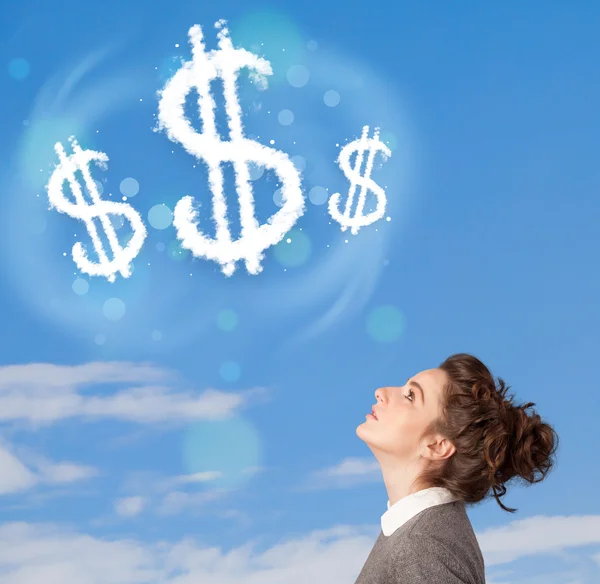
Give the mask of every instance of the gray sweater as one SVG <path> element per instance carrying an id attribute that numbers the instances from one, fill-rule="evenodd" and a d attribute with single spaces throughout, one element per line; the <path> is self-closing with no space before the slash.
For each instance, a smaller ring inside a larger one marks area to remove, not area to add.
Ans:
<path id="1" fill-rule="evenodd" d="M 463 502 L 454 501 L 425 509 L 413 517 L 395 531 L 388 537 L 381 532 L 362 569 L 355 584 L 485 584 L 484 559 Z"/>

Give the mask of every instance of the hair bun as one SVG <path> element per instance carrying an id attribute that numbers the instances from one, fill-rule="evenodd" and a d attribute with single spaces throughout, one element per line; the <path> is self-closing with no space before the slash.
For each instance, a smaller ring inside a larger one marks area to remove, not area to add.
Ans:
<path id="1" fill-rule="evenodd" d="M 542 421 L 536 412 L 530 413 L 526 410 L 536 404 L 514 405 L 514 396 L 507 396 L 509 387 L 500 376 L 495 378 L 487 367 L 475 356 L 465 353 L 457 353 L 447 358 L 438 368 L 447 375 L 444 387 L 442 413 L 431 427 L 433 432 L 444 435 L 457 449 L 441 468 L 432 466 L 421 473 L 420 479 L 424 485 L 447 487 L 466 503 L 475 503 L 487 498 L 491 489 L 501 508 L 509 512 L 517 511 L 504 505 L 500 498 L 506 493 L 506 485 L 513 477 L 519 477 L 530 483 L 541 481 L 552 467 L 554 462 L 552 456 L 558 445 L 558 437 L 552 427 Z"/>
<path id="2" fill-rule="evenodd" d="M 511 400 L 503 401 L 503 419 L 505 426 L 505 437 L 507 441 L 503 455 L 494 461 L 494 483 L 502 478 L 502 483 L 509 481 L 512 477 L 519 477 L 528 483 L 541 482 L 552 466 L 551 456 L 558 446 L 556 436 L 552 428 L 543 422 L 537 412 L 528 413 L 527 410 L 536 404 L 532 402 L 522 405 L 513 405 Z"/>

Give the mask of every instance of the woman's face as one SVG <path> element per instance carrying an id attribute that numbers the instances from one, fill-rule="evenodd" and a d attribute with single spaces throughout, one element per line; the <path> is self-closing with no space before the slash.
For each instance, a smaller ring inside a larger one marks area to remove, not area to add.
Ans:
<path id="1" fill-rule="evenodd" d="M 439 369 L 429 369 L 412 376 L 402 387 L 382 387 L 375 391 L 376 403 L 373 407 L 374 416 L 368 413 L 366 421 L 357 427 L 356 433 L 371 449 L 375 455 L 382 453 L 402 461 L 410 461 L 417 458 L 423 448 L 422 438 L 425 431 L 431 422 L 437 419 L 441 412 L 441 404 L 443 388 L 447 379 L 445 372 Z"/>

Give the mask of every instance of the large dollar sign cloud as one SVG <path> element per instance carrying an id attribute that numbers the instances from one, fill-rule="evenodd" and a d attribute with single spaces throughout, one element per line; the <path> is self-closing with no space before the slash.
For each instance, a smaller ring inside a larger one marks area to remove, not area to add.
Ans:
<path id="1" fill-rule="evenodd" d="M 385 212 L 386 204 L 386 198 L 385 191 L 370 178 L 374 162 L 375 155 L 379 150 L 387 157 L 391 156 L 391 152 L 387 146 L 379 140 L 379 128 L 375 129 L 373 138 L 368 138 L 369 126 L 364 126 L 361 138 L 357 139 L 343 147 L 338 158 L 339 165 L 351 184 L 343 213 L 339 211 L 340 193 L 333 194 L 328 201 L 329 212 L 333 219 L 340 223 L 342 232 L 350 226 L 353 236 L 357 233 L 360 227 L 368 225 L 382 218 Z M 366 198 L 367 190 L 371 190 L 377 196 L 377 202 L 375 210 L 367 215 L 363 214 Z M 351 218 L 351 212 L 357 185 L 361 184 L 355 215 Z M 366 150 L 369 154 L 364 175 L 361 175 L 361 168 Z M 351 155 L 357 152 L 355 168 L 352 168 L 350 161 Z"/>
<path id="2" fill-rule="evenodd" d="M 194 256 L 210 259 L 221 264 L 224 275 L 229 276 L 236 270 L 236 262 L 243 259 L 250 274 L 260 273 L 264 250 L 280 241 L 303 213 L 305 208 L 299 173 L 287 154 L 244 137 L 236 85 L 238 70 L 248 67 L 256 82 L 263 82 L 272 72 L 269 62 L 246 50 L 234 48 L 224 21 L 218 21 L 218 50 L 205 51 L 201 26 L 195 25 L 188 31 L 193 57 L 179 69 L 160 92 L 158 115 L 159 129 L 164 129 L 170 140 L 180 143 L 191 155 L 206 161 L 213 205 L 213 216 L 216 226 L 216 235 L 213 240 L 198 230 L 198 216 L 193 207 L 193 197 L 185 196 L 175 205 L 173 222 L 182 246 L 190 250 Z M 259 225 L 255 215 L 253 194 L 251 190 L 249 168 L 250 162 L 275 171 L 282 184 L 282 208 L 267 220 L 266 224 Z M 223 173 L 220 165 L 224 162 L 232 162 L 235 172 L 235 181 L 239 199 L 241 232 L 239 239 L 232 240 L 227 217 L 227 210 L 223 190 Z M 230 139 L 226 142 L 220 139 L 215 126 L 215 102 L 211 94 L 210 82 L 218 78 L 222 79 Z M 202 133 L 197 132 L 186 118 L 184 110 L 185 98 L 194 87 L 198 90 L 199 111 L 202 122 Z"/>
<path id="3" fill-rule="evenodd" d="M 146 237 L 146 229 L 138 212 L 126 203 L 102 200 L 89 170 L 90 162 L 95 161 L 102 166 L 109 160 L 105 153 L 88 150 L 82 150 L 75 139 L 71 138 L 73 154 L 68 157 L 60 141 L 54 145 L 60 161 L 50 178 L 47 187 L 50 207 L 84 222 L 91 238 L 98 260 L 97 264 L 90 260 L 81 242 L 76 242 L 72 249 L 72 255 L 76 264 L 81 271 L 93 276 L 105 276 L 109 282 L 114 282 L 116 273 L 120 272 L 125 279 L 131 275 L 131 262 L 139 253 Z M 130 223 L 133 234 L 126 247 L 121 247 L 109 215 L 123 215 Z M 99 218 L 110 246 L 113 258 L 109 259 L 99 237 L 94 218 Z M 86 203 L 81 187 L 75 176 L 77 170 L 81 171 L 86 187 L 91 199 L 91 204 Z M 74 203 L 64 195 L 62 188 L 67 180 L 74 197 Z"/>

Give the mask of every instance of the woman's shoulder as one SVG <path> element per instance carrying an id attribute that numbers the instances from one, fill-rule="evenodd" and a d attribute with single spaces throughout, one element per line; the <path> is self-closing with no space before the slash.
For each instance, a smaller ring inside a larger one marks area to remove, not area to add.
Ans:
<path id="1" fill-rule="evenodd" d="M 428 558 L 433 564 L 442 564 L 451 569 L 457 569 L 461 572 L 465 571 L 477 577 L 485 573 L 484 559 L 471 523 L 466 512 L 465 504 L 459 500 L 429 508 L 413 518 L 410 525 L 401 534 L 395 550 L 398 559 L 405 561 L 410 557 Z"/>
<path id="2" fill-rule="evenodd" d="M 407 524 L 407 535 L 411 536 L 416 535 L 437 535 L 442 538 L 445 535 L 452 535 L 456 536 L 457 531 L 465 529 L 472 531 L 471 523 L 466 511 L 465 503 L 461 501 L 452 501 L 450 502 L 441 504 L 430 507 L 422 511 L 414 517 Z"/>

